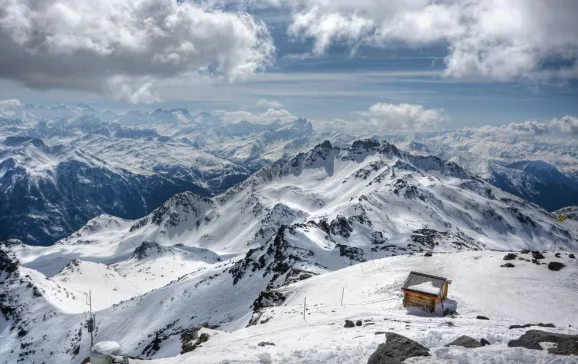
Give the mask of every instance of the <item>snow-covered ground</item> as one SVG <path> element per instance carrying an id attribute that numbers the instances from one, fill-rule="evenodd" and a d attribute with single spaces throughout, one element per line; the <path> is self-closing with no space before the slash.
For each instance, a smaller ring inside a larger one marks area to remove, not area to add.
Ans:
<path id="1" fill-rule="evenodd" d="M 518 260 L 514 261 L 516 268 L 502 268 L 504 252 L 484 251 L 441 254 L 426 257 L 420 254 L 391 257 L 363 263 L 287 286 L 281 290 L 288 297 L 283 305 L 266 309 L 259 324 L 231 332 L 206 329 L 202 331 L 211 334 L 209 341 L 194 351 L 177 357 L 151 361 L 151 364 L 202 363 L 327 363 L 352 364 L 365 363 L 378 344 L 384 342 L 384 335 L 378 332 L 392 331 L 413 339 L 431 349 L 432 358 L 414 359 L 410 363 L 469 363 L 480 362 L 503 363 L 577 363 L 578 357 L 559 357 L 539 351 L 507 347 L 507 342 L 517 338 L 528 329 L 509 329 L 509 325 L 552 323 L 557 327 L 545 329 L 553 332 L 578 334 L 578 264 L 563 252 L 561 258 L 554 258 L 554 253 L 547 252 L 545 261 L 560 261 L 568 266 L 558 272 L 549 271 L 546 266 Z M 410 271 L 419 271 L 442 276 L 452 280 L 449 290 L 449 298 L 457 302 L 457 315 L 442 317 L 410 314 L 402 305 L 401 286 Z M 442 347 L 462 335 L 487 340 L 493 345 L 476 349 Z M 343 328 L 345 319 L 363 321 L 363 327 Z M 273 342 L 274 346 L 257 346 L 262 342 Z M 303 319 L 303 306 L 306 299 L 307 311 Z M 489 320 L 475 319 L 479 315 L 487 316 Z M 340 299 L 343 291 L 343 306 Z"/>

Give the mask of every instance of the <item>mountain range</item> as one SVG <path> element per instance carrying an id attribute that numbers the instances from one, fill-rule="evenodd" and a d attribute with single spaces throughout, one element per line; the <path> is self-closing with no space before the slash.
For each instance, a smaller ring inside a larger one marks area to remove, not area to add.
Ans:
<path id="1" fill-rule="evenodd" d="M 201 196 L 213 197 L 244 181 L 256 171 L 279 160 L 287 160 L 295 154 L 309 149 L 327 139 L 335 146 L 345 147 L 358 139 L 355 133 L 339 133 L 315 127 L 315 122 L 293 117 L 272 118 L 267 121 L 230 120 L 215 114 L 204 113 L 192 114 L 186 109 L 116 112 L 96 110 L 86 105 L 48 107 L 23 104 L 15 100 L 0 104 L 0 181 L 0 239 L 16 238 L 30 244 L 50 245 L 79 229 L 90 220 L 104 213 L 126 219 L 136 219 L 148 214 L 176 193 L 190 191 Z M 537 136 L 527 138 L 466 129 L 457 131 L 404 134 L 378 134 L 376 138 L 385 138 L 416 155 L 437 157 L 455 162 L 470 173 L 502 189 L 551 211 L 578 204 L 578 149 L 571 141 Z"/>
<path id="2" fill-rule="evenodd" d="M 211 336 L 240 335 L 253 326 L 272 328 L 271 324 L 285 307 L 294 307 L 298 289 L 309 281 L 323 283 L 322 279 L 355 264 L 368 268 L 373 260 L 380 268 L 387 257 L 410 257 L 425 252 L 476 260 L 491 261 L 492 251 L 553 250 L 560 252 L 577 251 L 578 227 L 573 221 L 559 222 L 555 215 L 534 204 L 501 190 L 456 164 L 436 157 L 411 154 L 386 141 L 368 139 L 355 141 L 346 147 L 336 147 L 326 140 L 307 151 L 265 166 L 240 183 L 213 197 L 187 192 L 179 193 L 139 220 L 100 215 L 69 236 L 48 247 L 30 246 L 16 239 L 0 243 L 1 307 L 5 319 L 0 325 L 4 338 L 0 347 L 1 362 L 80 362 L 87 356 L 90 345 L 86 332 L 86 290 L 92 290 L 97 340 L 117 340 L 131 356 L 149 359 L 174 357 L 189 350 L 195 329 L 202 324 Z M 399 300 L 392 292 L 384 292 L 387 300 Z"/>

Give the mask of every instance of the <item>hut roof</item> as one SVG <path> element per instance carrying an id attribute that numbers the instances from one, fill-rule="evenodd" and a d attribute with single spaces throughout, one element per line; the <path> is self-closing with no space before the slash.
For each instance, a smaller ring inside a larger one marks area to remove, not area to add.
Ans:
<path id="1" fill-rule="evenodd" d="M 441 289 L 444 283 L 449 280 L 445 278 L 412 271 L 407 278 L 402 288 L 405 290 L 408 290 L 435 296 L 441 296 Z"/>

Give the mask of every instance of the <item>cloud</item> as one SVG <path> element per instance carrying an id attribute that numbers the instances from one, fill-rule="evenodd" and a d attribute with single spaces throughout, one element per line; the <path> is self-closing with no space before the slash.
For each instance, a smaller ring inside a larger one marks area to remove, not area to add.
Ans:
<path id="1" fill-rule="evenodd" d="M 363 118 L 361 121 L 366 127 L 371 127 L 378 131 L 417 131 L 430 129 L 445 121 L 449 120 L 449 117 L 443 109 L 427 109 L 420 105 L 409 104 L 405 103 L 399 104 L 376 103 L 366 111 L 360 113 Z"/>
<path id="2" fill-rule="evenodd" d="M 283 106 L 283 104 L 277 101 L 265 99 L 261 99 L 257 101 L 255 105 L 258 107 L 261 107 L 271 109 L 281 109 Z"/>
<path id="3" fill-rule="evenodd" d="M 272 108 L 262 113 L 253 113 L 246 111 L 217 111 L 216 113 L 224 120 L 228 122 L 235 123 L 242 121 L 246 121 L 265 124 L 276 122 L 288 122 L 293 121 L 297 119 L 297 117 L 293 115 L 288 111 L 284 109 L 272 109 Z"/>
<path id="4" fill-rule="evenodd" d="M 292 0 L 288 6 L 293 15 L 287 33 L 296 39 L 313 40 L 313 53 L 318 55 L 325 52 L 332 44 L 349 44 L 353 50 L 360 45 L 383 47 L 405 45 L 411 47 L 427 45 L 446 45 L 449 53 L 445 59 L 445 76 L 459 78 L 483 78 L 504 81 L 515 79 L 528 79 L 539 82 L 555 79 L 578 78 L 578 23 L 574 20 L 578 12 L 578 2 L 574 0 L 560 0 L 555 3 L 543 0 L 445 0 L 390 0 Z"/>
<path id="5" fill-rule="evenodd" d="M 519 123 L 513 123 L 503 126 L 484 126 L 473 130 L 477 133 L 504 136 L 532 137 L 547 136 L 563 137 L 566 136 L 574 137 L 578 136 L 578 117 L 568 115 L 561 118 L 557 118 L 546 122 L 530 121 Z"/>
<path id="6" fill-rule="evenodd" d="M 355 112 L 358 118 L 349 120 L 340 119 L 326 120 L 312 120 L 315 129 L 330 132 L 340 132 L 349 133 L 357 135 L 374 135 L 377 133 L 400 133 L 407 132 L 428 131 L 436 128 L 439 124 L 451 120 L 450 116 L 442 109 L 428 109 L 421 105 L 403 103 L 397 104 L 377 103 L 370 106 L 367 110 Z"/>
<path id="7" fill-rule="evenodd" d="M 219 75 L 231 81 L 261 70 L 271 63 L 274 52 L 274 46 L 266 25 L 244 12 L 229 12 L 212 8 L 208 5 L 174 0 L 110 0 L 88 1 L 64 0 L 0 0 L 0 78 L 16 80 L 32 88 L 41 89 L 58 88 L 108 93 L 131 102 L 151 102 L 159 98 L 151 88 L 156 80 L 173 78 L 197 72 Z"/>

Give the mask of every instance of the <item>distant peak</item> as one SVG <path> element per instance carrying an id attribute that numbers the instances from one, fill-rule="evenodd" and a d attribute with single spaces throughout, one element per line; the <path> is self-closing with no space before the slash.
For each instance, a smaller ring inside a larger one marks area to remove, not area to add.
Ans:
<path id="1" fill-rule="evenodd" d="M 161 247 L 158 243 L 149 241 L 143 241 L 140 246 L 139 246 L 134 250 L 133 257 L 139 260 L 145 259 L 151 255 L 151 253 L 159 253 L 163 252 Z"/>

